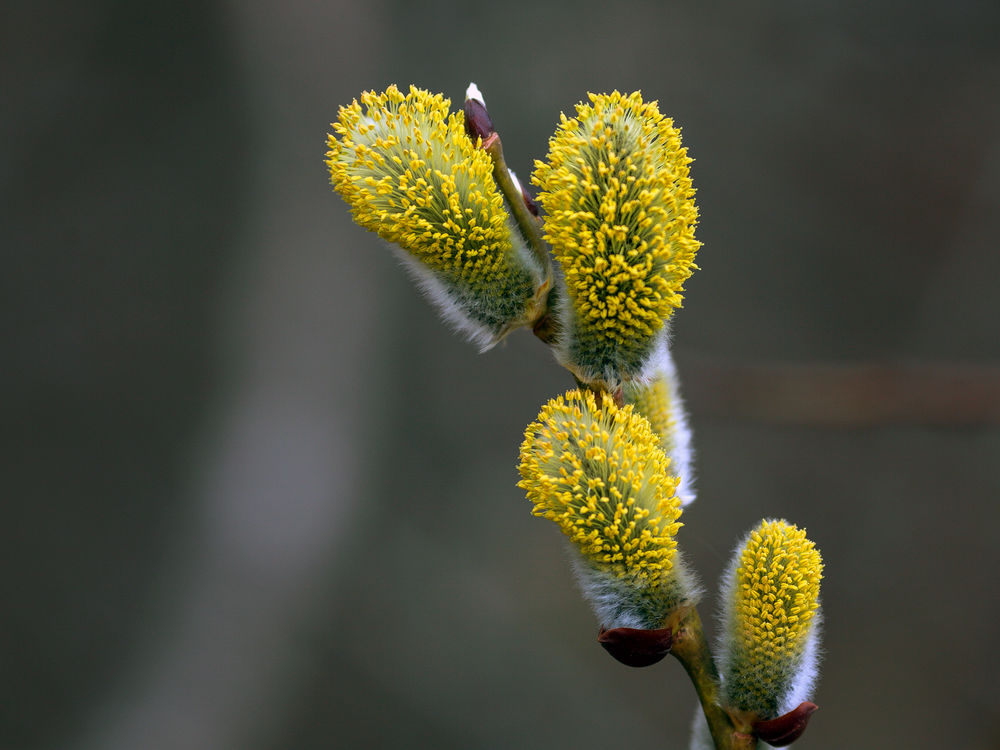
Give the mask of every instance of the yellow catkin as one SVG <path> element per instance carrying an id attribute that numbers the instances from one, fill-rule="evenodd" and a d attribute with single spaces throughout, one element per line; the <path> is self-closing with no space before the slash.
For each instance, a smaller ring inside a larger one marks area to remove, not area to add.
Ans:
<path id="1" fill-rule="evenodd" d="M 593 392 L 576 390 L 551 400 L 528 427 L 520 451 L 521 487 L 534 505 L 533 514 L 555 521 L 588 562 L 621 578 L 655 581 L 667 577 L 674 567 L 680 502 L 675 494 L 677 479 L 668 475 L 668 461 L 648 421 L 629 406 L 618 408 L 609 397 L 602 396 L 600 405 Z"/>
<path id="2" fill-rule="evenodd" d="M 564 117 L 550 142 L 547 162 L 537 162 L 532 181 L 542 189 L 538 199 L 546 211 L 545 236 L 563 269 L 579 336 L 601 337 L 610 346 L 643 349 L 682 300 L 682 285 L 695 268 L 694 257 L 700 245 L 693 236 L 698 216 L 688 166 L 691 161 L 671 120 L 661 115 L 655 102 L 643 102 L 640 92 L 625 95 L 617 92 L 606 95 L 589 94 L 590 102 L 577 105 L 575 118 Z"/>
<path id="3" fill-rule="evenodd" d="M 803 669 L 808 673 L 813 667 L 807 657 L 807 649 L 818 612 L 822 563 L 820 554 L 803 530 L 780 520 L 762 522 L 749 536 L 742 549 L 738 552 L 730 596 L 728 659 L 724 686 L 728 705 L 768 718 L 775 716 Z"/>
<path id="4" fill-rule="evenodd" d="M 803 530 L 781 520 L 763 522 L 750 536 L 740 555 L 736 576 L 736 616 L 740 624 L 740 633 L 757 654 L 779 658 L 792 655 L 803 647 L 817 609 L 822 569 L 821 557 L 813 542 L 807 539 Z"/>
<path id="5" fill-rule="evenodd" d="M 634 408 L 648 419 L 654 432 L 660 436 L 662 449 L 669 454 L 675 449 L 676 415 L 669 383 L 665 378 L 659 377 L 647 384 L 631 384 L 625 387 L 624 392 L 625 401 L 634 405 Z"/>
<path id="6" fill-rule="evenodd" d="M 350 205 L 356 223 L 403 247 L 430 268 L 452 281 L 474 290 L 486 290 L 494 294 L 510 291 L 511 284 L 525 286 L 529 295 L 533 289 L 525 273 L 511 270 L 512 238 L 503 201 L 493 179 L 491 158 L 474 144 L 465 133 L 461 114 L 449 114 L 450 100 L 412 86 L 405 95 L 393 84 L 384 93 L 366 92 L 349 106 L 341 107 L 333 135 L 328 136 L 327 164 L 333 186 Z"/>

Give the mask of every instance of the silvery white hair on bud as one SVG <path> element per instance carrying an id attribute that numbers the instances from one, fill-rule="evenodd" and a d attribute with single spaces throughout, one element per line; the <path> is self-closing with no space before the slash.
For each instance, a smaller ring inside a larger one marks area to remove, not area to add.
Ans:
<path id="1" fill-rule="evenodd" d="M 430 300 L 446 323 L 454 330 L 472 343 L 483 353 L 494 347 L 510 331 L 506 330 L 494 330 L 473 318 L 469 312 L 477 308 L 484 309 L 489 305 L 489 300 L 468 293 L 450 286 L 418 259 L 396 245 L 389 243 L 390 247 L 417 286 Z M 537 283 L 545 277 L 539 262 L 524 243 L 511 221 L 509 223 L 515 260 L 528 270 Z"/>
<path id="2" fill-rule="evenodd" d="M 583 596 L 590 604 L 601 624 L 608 628 L 626 627 L 640 629 L 653 629 L 661 627 L 662 623 L 651 622 L 645 607 L 637 606 L 637 596 L 624 581 L 608 572 L 597 570 L 581 558 L 574 550 L 573 569 Z"/>
<path id="3" fill-rule="evenodd" d="M 819 663 L 821 652 L 822 605 L 820 603 L 814 615 L 813 620 L 799 664 L 786 694 L 779 703 L 779 716 L 796 708 L 803 702 L 812 699 L 819 674 Z"/>
<path id="4" fill-rule="evenodd" d="M 776 700 L 779 716 L 792 710 L 805 701 L 811 700 L 819 673 L 819 660 L 821 653 L 822 602 L 818 599 L 818 605 L 814 615 L 804 648 L 795 665 L 793 674 Z M 728 643 L 730 636 L 730 604 L 735 596 L 736 575 L 740 562 L 740 553 L 753 532 L 748 532 L 738 543 L 720 583 L 719 609 L 718 613 L 719 633 L 716 651 L 718 669 L 722 688 L 719 694 L 726 695 L 725 681 L 730 669 L 731 650 Z M 761 746 L 769 747 L 762 741 Z"/>
<path id="5" fill-rule="evenodd" d="M 447 286 L 425 265 L 408 253 L 394 245 L 389 245 L 416 285 L 421 290 L 437 309 L 442 319 L 455 331 L 475 345 L 481 354 L 494 347 L 500 340 L 498 334 L 479 322 L 472 320 L 456 298 L 453 290 Z"/>
<path id="6" fill-rule="evenodd" d="M 601 381 L 611 391 L 616 390 L 627 382 L 648 383 L 656 377 L 658 360 L 656 354 L 657 348 L 661 342 L 666 340 L 669 321 L 657 335 L 650 339 L 635 370 L 623 376 L 615 363 L 605 363 L 599 366 L 581 361 L 574 361 L 573 346 L 579 324 L 576 320 L 574 306 L 563 281 L 563 286 L 556 311 L 560 325 L 561 333 L 553 346 L 553 352 L 558 362 L 585 383 Z"/>
<path id="7" fill-rule="evenodd" d="M 476 100 L 485 107 L 485 102 L 483 96 L 478 87 L 474 82 L 471 81 L 466 91 L 466 100 Z"/>
<path id="8" fill-rule="evenodd" d="M 715 744 L 711 736 L 708 724 L 701 706 L 697 704 L 692 724 L 689 750 L 716 750 Z"/>
<path id="9" fill-rule="evenodd" d="M 663 627 L 667 618 L 679 605 L 695 603 L 702 591 L 696 580 L 683 564 L 678 550 L 674 562 L 672 581 L 667 589 L 624 580 L 608 571 L 600 570 L 587 560 L 573 547 L 569 547 L 572 567 L 583 596 L 590 604 L 600 624 L 610 629 L 621 627 L 641 629 L 657 629 Z"/>
<path id="10" fill-rule="evenodd" d="M 653 377 L 662 377 L 666 379 L 669 389 L 670 406 L 674 422 L 673 448 L 668 454 L 671 461 L 670 472 L 680 480 L 676 493 L 680 499 L 682 507 L 686 506 L 696 499 L 694 480 L 692 434 L 684 402 L 680 394 L 679 381 L 675 364 L 669 349 L 669 331 L 666 325 L 657 343 L 651 362 Z"/>

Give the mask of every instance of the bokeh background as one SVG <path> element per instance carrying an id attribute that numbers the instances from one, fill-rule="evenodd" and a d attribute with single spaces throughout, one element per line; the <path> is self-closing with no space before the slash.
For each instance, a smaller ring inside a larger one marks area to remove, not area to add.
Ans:
<path id="1" fill-rule="evenodd" d="M 515 482 L 520 435 L 543 401 L 571 384 L 540 343 L 523 331 L 483 356 L 448 332 L 378 239 L 353 225 L 323 171 L 324 136 L 339 107 L 366 89 L 413 82 L 459 101 L 469 79 L 481 85 L 513 168 L 526 177 L 558 121 L 588 91 L 640 89 L 681 125 L 692 157 L 704 245 L 673 334 L 696 434 L 699 499 L 686 514 L 680 542 L 709 590 L 705 614 L 733 543 L 763 515 L 802 524 L 825 554 L 826 659 L 806 747 L 1000 748 L 997 645 L 1000 496 L 1000 6 L 994 0 L 730 3 L 716 2 L 307 2 L 303 0 L 8 2 L 0 10 L 0 354 L 2 538 L 0 745 L 3 750 L 684 747 L 695 698 L 677 663 L 629 671 L 596 646 L 597 624 L 575 590 L 558 530 L 533 517 Z"/>

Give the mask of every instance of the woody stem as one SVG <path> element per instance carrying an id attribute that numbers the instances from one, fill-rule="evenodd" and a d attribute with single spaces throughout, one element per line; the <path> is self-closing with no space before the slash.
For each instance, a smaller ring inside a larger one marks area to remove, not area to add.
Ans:
<path id="1" fill-rule="evenodd" d="M 674 632 L 674 638 L 670 653 L 678 659 L 686 670 L 697 692 L 716 750 L 754 750 L 757 746 L 757 740 L 750 727 L 736 727 L 727 712 L 720 706 L 719 699 L 720 682 L 718 673 L 706 639 L 699 613 L 693 606 L 683 616 Z"/>

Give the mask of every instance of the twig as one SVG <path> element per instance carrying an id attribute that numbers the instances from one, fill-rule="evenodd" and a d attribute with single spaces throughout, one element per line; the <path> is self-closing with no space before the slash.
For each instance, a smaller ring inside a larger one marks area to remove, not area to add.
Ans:
<path id="1" fill-rule="evenodd" d="M 670 653 L 684 666 L 698 695 L 716 750 L 752 750 L 757 747 L 757 741 L 750 726 L 735 726 L 731 717 L 719 704 L 719 676 L 705 636 L 698 610 L 692 606 L 683 611 L 674 632 L 674 638 Z"/>

